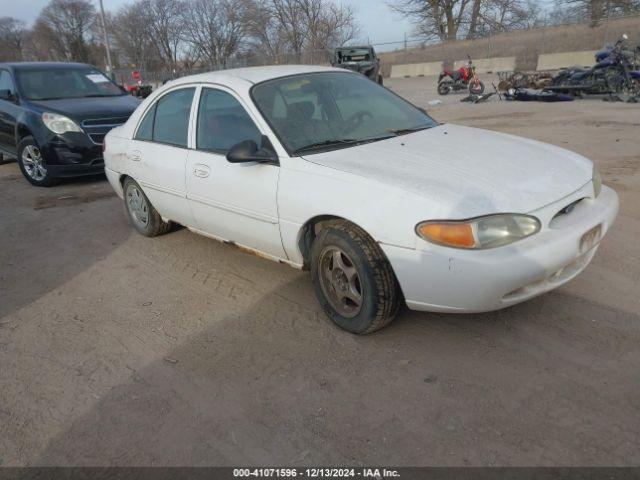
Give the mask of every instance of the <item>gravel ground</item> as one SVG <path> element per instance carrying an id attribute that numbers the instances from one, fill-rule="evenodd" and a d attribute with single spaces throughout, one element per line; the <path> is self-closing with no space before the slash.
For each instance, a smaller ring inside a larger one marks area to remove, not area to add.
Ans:
<path id="1" fill-rule="evenodd" d="M 102 178 L 69 181 L 48 190 L 29 186 L 13 162 L 0 168 L 0 465 L 304 465 L 639 465 L 640 450 L 640 106 L 589 101 L 555 104 L 491 102 L 479 105 L 460 104 L 461 95 L 452 95 L 428 111 L 439 120 L 512 133 L 556 144 L 593 158 L 607 183 L 619 192 L 622 212 L 589 268 L 578 278 L 554 292 L 500 312 L 477 315 L 428 314 L 405 311 L 393 325 L 376 334 L 359 338 L 333 327 L 318 308 L 308 275 L 180 229 L 151 240 L 134 233 L 118 200 Z M 388 86 L 423 107 L 436 96 L 434 78 L 388 80 Z"/>

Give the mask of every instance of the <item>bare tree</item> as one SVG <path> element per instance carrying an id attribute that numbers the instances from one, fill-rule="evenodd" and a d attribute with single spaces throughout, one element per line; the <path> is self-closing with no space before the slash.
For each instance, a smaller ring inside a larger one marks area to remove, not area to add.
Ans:
<path id="1" fill-rule="evenodd" d="M 482 4 L 475 33 L 478 36 L 486 35 L 494 32 L 498 32 L 530 28 L 538 25 L 541 21 L 541 10 L 539 4 L 533 2 L 529 0 L 487 0 Z"/>
<path id="2" fill-rule="evenodd" d="M 239 0 L 190 0 L 186 5 L 184 18 L 185 32 L 185 40 L 192 46 L 192 51 L 188 58 L 196 59 L 202 56 L 209 65 L 226 67 L 228 60 L 238 52 L 246 35 L 246 2 Z"/>
<path id="3" fill-rule="evenodd" d="M 271 15 L 276 19 L 278 28 L 282 31 L 286 39 L 289 48 L 293 54 L 296 61 L 300 61 L 303 48 L 306 36 L 304 16 L 298 0 L 270 0 L 269 10 Z"/>
<path id="4" fill-rule="evenodd" d="M 557 9 L 564 8 L 568 9 L 567 15 L 580 19 L 587 19 L 594 25 L 607 17 L 640 12 L 640 1 L 636 0 L 559 0 L 557 3 Z"/>
<path id="5" fill-rule="evenodd" d="M 150 30 L 150 33 L 160 57 L 165 67 L 173 71 L 178 70 L 178 59 L 183 41 L 183 22 L 184 2 L 181 0 L 142 0 L 145 15 L 142 20 L 146 22 Z"/>
<path id="6" fill-rule="evenodd" d="M 52 53 L 52 48 L 58 50 L 52 54 L 62 59 L 70 61 L 90 62 L 90 49 L 88 45 L 90 41 L 90 29 L 95 20 L 95 7 L 87 0 L 52 0 L 42 11 L 37 19 L 34 34 L 42 37 L 36 41 L 46 44 L 48 53 Z"/>
<path id="7" fill-rule="evenodd" d="M 323 0 L 297 0 L 298 5 L 302 12 L 304 23 L 304 29 L 306 33 L 306 40 L 305 45 L 307 49 L 314 51 L 321 51 L 337 45 L 342 45 L 352 40 L 356 37 L 358 30 L 354 17 L 354 11 L 349 7 L 347 7 Z"/>
<path id="8" fill-rule="evenodd" d="M 247 13 L 245 20 L 245 26 L 247 30 L 249 51 L 248 55 L 256 57 L 256 61 L 261 58 L 265 63 L 282 63 L 286 61 L 287 43 L 287 35 L 279 26 L 279 22 L 272 14 L 270 0 L 247 0 Z"/>
<path id="9" fill-rule="evenodd" d="M 466 24 L 469 11 L 469 6 L 474 3 L 470 0 L 393 0 L 390 6 L 395 10 L 403 15 L 413 21 L 417 28 L 417 33 L 421 36 L 427 39 L 438 39 L 442 41 L 456 39 L 459 31 Z"/>
<path id="10" fill-rule="evenodd" d="M 0 17 L 0 61 L 18 61 L 22 60 L 24 56 L 25 38 L 27 33 L 24 22 L 12 17 Z"/>
<path id="11" fill-rule="evenodd" d="M 147 17 L 144 1 L 139 0 L 131 4 L 121 7 L 117 14 L 108 20 L 108 29 L 113 35 L 114 39 L 115 55 L 117 62 L 138 69 L 158 69 L 162 67 L 162 60 L 154 43 L 153 36 Z"/>

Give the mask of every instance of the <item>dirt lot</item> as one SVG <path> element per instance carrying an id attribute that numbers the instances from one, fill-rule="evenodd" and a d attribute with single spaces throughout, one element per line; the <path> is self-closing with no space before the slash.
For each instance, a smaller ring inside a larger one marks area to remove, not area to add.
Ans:
<path id="1" fill-rule="evenodd" d="M 318 309 L 307 274 L 239 251 L 181 229 L 156 239 L 145 239 L 131 229 L 121 203 L 102 178 L 70 182 L 48 190 L 29 186 L 14 163 L 0 166 L 0 465 L 222 465 L 245 464 L 532 465 L 638 465 L 640 454 L 640 106 L 587 101 L 552 105 L 497 102 L 480 105 L 460 104 L 458 94 L 430 111 L 436 119 L 523 135 L 569 148 L 595 159 L 606 182 L 621 194 L 621 214 L 590 267 L 573 282 L 547 295 L 500 312 L 478 315 L 424 314 L 406 311 L 388 328 L 372 336 L 356 337 L 333 327 Z M 389 81 L 391 87 L 422 106 L 435 96 L 431 78 Z"/>

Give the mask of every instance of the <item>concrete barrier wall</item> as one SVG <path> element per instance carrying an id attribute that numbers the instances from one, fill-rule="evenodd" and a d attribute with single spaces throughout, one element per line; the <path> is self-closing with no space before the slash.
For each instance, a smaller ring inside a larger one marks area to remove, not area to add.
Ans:
<path id="1" fill-rule="evenodd" d="M 429 63 L 404 64 L 396 65 L 392 65 L 390 77 L 393 78 L 416 77 L 421 76 L 429 76 L 438 75 L 442 70 L 442 62 L 433 62 Z"/>
<path id="2" fill-rule="evenodd" d="M 500 57 L 484 59 L 472 59 L 474 65 L 475 65 L 477 73 L 483 73 L 505 71 L 511 71 L 515 69 L 516 56 L 510 57 Z M 454 62 L 454 69 L 458 69 L 467 64 L 468 60 L 459 60 Z"/>
<path id="3" fill-rule="evenodd" d="M 574 52 L 568 52 L 549 54 L 541 54 L 538 58 L 537 70 L 553 70 L 573 66 L 592 66 L 595 62 L 594 58 L 596 51 L 578 51 Z"/>

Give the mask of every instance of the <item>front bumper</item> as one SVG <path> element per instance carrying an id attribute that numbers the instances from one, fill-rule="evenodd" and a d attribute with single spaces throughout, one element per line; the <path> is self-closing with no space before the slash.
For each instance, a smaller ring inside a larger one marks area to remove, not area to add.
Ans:
<path id="1" fill-rule="evenodd" d="M 586 198 L 591 196 L 592 188 L 589 184 L 579 191 L 532 214 L 539 217 L 544 226 L 538 234 L 505 247 L 478 251 L 454 249 L 430 244 L 421 240 L 420 249 L 411 249 L 381 244 L 394 270 L 403 292 L 408 307 L 415 310 L 451 312 L 481 312 L 501 309 L 529 299 L 558 287 L 575 277 L 589 264 L 597 249 L 597 245 L 585 252 L 580 252 L 580 240 L 585 233 L 600 224 L 603 237 L 615 219 L 619 206 L 617 193 L 604 185 L 598 199 Z M 565 205 L 584 197 L 571 212 L 561 218 L 553 218 Z"/>
<path id="2" fill-rule="evenodd" d="M 45 141 L 40 143 L 40 148 L 44 156 L 48 170 L 53 177 L 67 177 L 99 174 L 104 172 L 104 162 L 102 152 L 102 146 L 93 142 L 85 133 L 75 132 L 62 135 L 53 135 Z"/>

